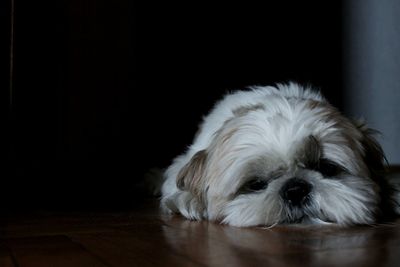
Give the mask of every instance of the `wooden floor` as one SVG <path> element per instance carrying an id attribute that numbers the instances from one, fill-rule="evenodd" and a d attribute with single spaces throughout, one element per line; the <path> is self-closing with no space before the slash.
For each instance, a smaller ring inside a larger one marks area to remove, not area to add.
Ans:
<path id="1" fill-rule="evenodd" d="M 392 225 L 371 227 L 333 228 L 295 228 L 277 227 L 270 229 L 229 227 L 206 222 L 191 222 L 176 216 L 170 218 L 159 216 L 156 201 L 149 201 L 142 207 L 128 212 L 40 213 L 7 216 L 0 219 L 0 267 L 53 266 L 57 267 L 102 266 L 312 266 L 400 266 L 400 221 Z"/>

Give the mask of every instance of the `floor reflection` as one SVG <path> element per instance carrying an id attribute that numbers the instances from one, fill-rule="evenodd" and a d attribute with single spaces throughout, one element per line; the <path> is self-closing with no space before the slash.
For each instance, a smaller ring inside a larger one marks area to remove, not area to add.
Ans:
<path id="1" fill-rule="evenodd" d="M 246 266 L 252 265 L 273 266 L 286 266 L 290 265 L 303 266 L 329 266 L 360 265 L 364 266 L 389 265 L 395 265 L 397 256 L 400 251 L 399 229 L 393 226 L 365 227 L 358 226 L 349 228 L 327 227 L 312 228 L 296 227 L 276 227 L 272 229 L 250 228 L 240 228 L 225 226 L 207 222 L 200 222 L 188 221 L 178 216 L 164 219 L 164 224 L 161 229 L 165 240 L 176 254 L 187 255 L 197 263 L 209 265 Z"/>

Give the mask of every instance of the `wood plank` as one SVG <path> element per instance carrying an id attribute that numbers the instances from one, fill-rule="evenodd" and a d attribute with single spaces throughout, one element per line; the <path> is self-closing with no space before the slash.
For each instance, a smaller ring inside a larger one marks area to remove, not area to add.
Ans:
<path id="1" fill-rule="evenodd" d="M 0 243 L 0 266 L 3 267 L 18 267 L 14 264 L 12 256 L 9 250 L 5 245 Z"/>
<path id="2" fill-rule="evenodd" d="M 179 216 L 160 216 L 157 209 L 151 208 L 143 211 L 139 210 L 121 213 L 111 213 L 49 214 L 45 216 L 23 216 L 19 218 L 0 218 L 0 266 L 102 266 L 260 266 L 275 266 L 279 267 L 294 266 L 372 266 L 400 266 L 400 261 L 398 255 L 400 251 L 400 220 L 390 225 L 344 227 L 290 227 L 278 226 L 271 229 L 230 227 L 210 222 L 189 221 Z"/>
<path id="3" fill-rule="evenodd" d="M 135 212 L 129 212 L 119 213 L 75 213 L 65 214 L 59 213 L 34 215 L 27 215 L 20 217 L 19 216 L 7 219 L 3 218 L 0 218 L 1 234 L 0 238 L 16 238 L 41 236 L 62 235 L 68 233 L 96 233 L 113 231 L 113 227 L 126 225 L 147 224 L 157 223 L 159 216 L 138 214 Z"/>
<path id="4" fill-rule="evenodd" d="M 99 259 L 92 255 L 82 247 L 75 243 L 65 236 L 53 236 L 51 237 L 43 237 L 27 238 L 4 240 L 5 244 L 10 248 L 17 262 L 19 267 L 45 267 L 49 266 L 66 267 L 85 267 L 89 266 L 98 267 L 104 267 L 108 266 Z"/>
<path id="5" fill-rule="evenodd" d="M 172 253 L 176 253 L 208 266 L 303 266 L 377 266 L 381 264 L 388 266 L 398 266 L 398 254 L 400 250 L 400 227 L 387 225 L 375 227 L 365 227 L 359 226 L 342 228 L 338 227 L 276 227 L 272 229 L 252 228 L 240 228 L 220 225 L 207 222 L 194 222 L 175 217 L 166 221 L 161 233 L 146 236 L 145 229 L 132 228 L 128 226 L 123 227 L 124 231 L 130 232 L 138 238 L 151 240 L 156 244 L 156 239 L 162 237 Z M 156 233 L 154 229 L 150 232 Z"/>
<path id="6" fill-rule="evenodd" d="M 123 232 L 115 232 L 113 233 L 87 234 L 71 234 L 70 238 L 76 242 L 79 243 L 94 254 L 101 258 L 112 266 L 124 267 L 139 266 L 200 266 L 202 265 L 190 258 L 177 254 L 173 253 L 163 245 L 163 241 L 160 237 L 157 242 L 152 242 L 152 239 L 147 240 L 139 239 L 135 236 L 129 233 Z"/>

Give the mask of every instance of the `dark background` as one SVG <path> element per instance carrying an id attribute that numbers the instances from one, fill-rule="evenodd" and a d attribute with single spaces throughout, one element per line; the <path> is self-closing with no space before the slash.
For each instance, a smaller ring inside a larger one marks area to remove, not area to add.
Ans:
<path id="1" fill-rule="evenodd" d="M 146 196 L 140 184 L 144 173 L 152 166 L 164 167 L 189 144 L 201 118 L 224 92 L 252 85 L 269 85 L 290 80 L 319 87 L 332 103 L 342 109 L 342 9 L 340 1 L 274 4 L 212 3 L 186 1 L 182 3 L 119 0 L 15 1 L 14 24 L 14 64 L 11 96 L 9 89 L 9 76 L 11 1 L 1 2 L 1 63 L 4 68 L 1 73 L 3 129 L 6 137 L 2 143 L 6 156 L 0 187 L 1 208 L 11 210 L 50 209 L 112 209 L 130 207 Z"/>

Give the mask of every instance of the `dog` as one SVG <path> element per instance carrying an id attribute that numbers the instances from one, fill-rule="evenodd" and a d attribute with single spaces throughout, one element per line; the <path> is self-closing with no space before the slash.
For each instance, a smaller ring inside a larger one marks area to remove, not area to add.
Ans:
<path id="1" fill-rule="evenodd" d="M 323 97 L 319 91 L 293 83 L 271 86 L 256 86 L 227 94 L 203 120 L 193 142 L 183 154 L 175 158 L 164 174 L 164 179 L 161 190 L 161 209 L 167 213 L 178 213 L 191 220 L 208 220 L 239 227 L 256 226 L 271 227 L 280 224 L 333 224 L 340 225 L 373 224 L 393 214 L 396 208 L 395 191 L 384 178 L 385 158 L 381 147 L 373 136 L 375 131 L 368 128 L 364 122 L 354 121 L 344 116 Z"/>

